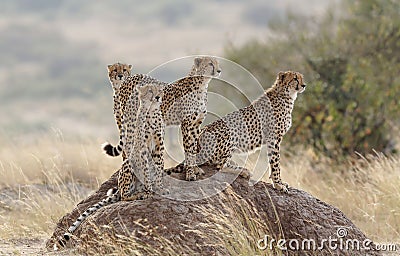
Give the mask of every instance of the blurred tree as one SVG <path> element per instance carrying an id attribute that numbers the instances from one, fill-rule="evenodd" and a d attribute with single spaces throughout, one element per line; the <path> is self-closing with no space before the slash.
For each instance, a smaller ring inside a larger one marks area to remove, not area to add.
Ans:
<path id="1" fill-rule="evenodd" d="M 294 69 L 303 72 L 309 85 L 305 93 L 299 98 L 294 111 L 294 125 L 287 136 L 292 143 L 311 144 L 314 148 L 331 156 L 354 154 L 354 152 L 367 153 L 374 150 L 393 153 L 393 124 L 399 120 L 400 80 L 398 74 L 400 67 L 400 2 L 395 0 L 358 0 L 356 1 L 345 1 L 336 6 L 332 6 L 322 18 L 308 17 L 289 14 L 284 19 L 268 24 L 274 35 L 264 43 L 252 41 L 241 47 L 227 46 L 226 51 L 227 57 L 249 69 L 261 81 L 273 81 L 276 73 L 280 70 Z"/>

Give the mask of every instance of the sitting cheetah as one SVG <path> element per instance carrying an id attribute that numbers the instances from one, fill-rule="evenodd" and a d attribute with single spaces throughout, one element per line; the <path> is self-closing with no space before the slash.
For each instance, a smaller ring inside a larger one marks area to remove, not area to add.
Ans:
<path id="1" fill-rule="evenodd" d="M 153 85 L 149 84 L 137 88 L 139 95 L 139 107 L 136 120 L 137 125 L 134 135 L 133 148 L 129 157 L 132 166 L 132 170 L 138 170 L 140 182 L 144 187 L 144 193 L 150 195 L 155 191 L 161 191 L 162 187 L 162 179 L 164 167 L 164 135 L 165 125 L 162 115 L 161 108 L 163 93 L 163 87 L 158 85 Z M 128 176 L 119 175 L 119 185 L 122 200 L 131 200 L 128 194 L 127 185 L 132 183 Z M 134 193 L 133 199 L 138 196 Z M 142 194 L 142 198 L 148 195 Z M 131 176 L 136 176 L 132 174 Z"/>
<path id="2" fill-rule="evenodd" d="M 107 66 L 108 70 L 108 77 L 113 89 L 113 104 L 114 102 L 113 110 L 118 129 L 120 132 L 121 130 L 121 114 L 120 116 L 121 112 L 116 110 L 120 109 L 119 90 L 122 83 L 125 79 L 126 77 L 131 76 L 131 73 L 132 65 L 129 64 L 119 63 L 120 62 L 110 65 Z M 124 154 L 123 156 L 124 160 L 126 158 Z"/>
<path id="3" fill-rule="evenodd" d="M 275 82 L 271 88 L 267 89 L 261 97 L 254 101 L 251 105 L 228 114 L 204 127 L 198 137 L 198 152 L 196 164 L 211 164 L 215 165 L 217 169 L 221 169 L 225 166 L 241 169 L 228 162 L 234 152 L 246 152 L 254 150 L 262 145 L 267 144 L 270 169 L 270 177 L 275 188 L 287 192 L 288 184 L 281 182 L 280 171 L 280 144 L 284 135 L 291 128 L 292 119 L 291 115 L 297 94 L 303 92 L 306 86 L 303 80 L 303 75 L 297 72 L 289 71 L 284 72 L 279 72 Z M 193 115 L 186 125 L 190 131 L 190 126 L 197 127 L 197 116 Z M 171 170 L 182 171 L 182 163 Z"/>
<path id="4" fill-rule="evenodd" d="M 162 95 L 162 88 L 155 85 L 145 85 L 138 88 L 139 95 L 138 97 L 140 104 L 137 115 L 138 126 L 135 132 L 135 141 L 133 151 L 129 158 L 124 161 L 118 175 L 118 189 L 114 188 L 107 191 L 107 197 L 96 204 L 90 207 L 69 227 L 67 232 L 58 240 L 58 244 L 63 247 L 70 238 L 72 234 L 85 219 L 95 211 L 107 205 L 120 201 L 129 201 L 139 199 L 144 199 L 152 195 L 156 191 L 163 193 L 162 188 L 162 180 L 164 163 L 163 158 L 164 146 L 163 142 L 164 134 L 164 125 L 160 108 Z M 54 244 L 54 250 L 58 249 L 57 244 Z M 134 169 L 137 171 L 135 175 Z"/>
<path id="5" fill-rule="evenodd" d="M 194 64 L 188 76 L 171 83 L 167 84 L 145 75 L 140 74 L 129 77 L 127 77 L 120 87 L 119 94 L 120 108 L 114 111 L 121 112 L 124 133 L 120 130 L 120 138 L 118 146 L 115 147 L 108 143 L 103 147 L 107 154 L 113 156 L 117 156 L 123 151 L 127 156 L 131 150 L 133 143 L 133 139 L 132 135 L 135 128 L 135 122 L 129 121 L 136 114 L 137 106 L 137 92 L 135 89 L 139 84 L 148 83 L 159 84 L 164 86 L 164 93 L 161 108 L 165 125 L 181 125 L 182 133 L 187 133 L 189 137 L 185 138 L 184 142 L 185 160 L 184 168 L 186 171 L 186 180 L 194 180 L 202 171 L 194 165 L 196 149 L 197 138 L 190 133 L 185 132 L 186 127 L 181 124 L 194 113 L 206 113 L 207 97 L 208 84 L 213 77 L 218 77 L 221 72 L 217 59 L 213 57 L 198 57 L 194 59 Z M 191 128 L 200 131 L 200 126 L 206 115 L 202 115 L 203 118 L 197 127 Z"/>

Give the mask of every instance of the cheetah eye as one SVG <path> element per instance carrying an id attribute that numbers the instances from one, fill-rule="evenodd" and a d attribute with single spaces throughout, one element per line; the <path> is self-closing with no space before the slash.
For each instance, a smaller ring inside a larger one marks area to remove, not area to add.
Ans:
<path id="1" fill-rule="evenodd" d="M 295 77 L 294 79 L 299 85 L 299 81 L 297 77 Z"/>
<path id="2" fill-rule="evenodd" d="M 119 71 L 116 69 L 114 69 L 113 72 L 115 72 L 115 73 Z"/>
<path id="3" fill-rule="evenodd" d="M 214 67 L 214 64 L 211 62 L 208 64 L 213 67 Z"/>

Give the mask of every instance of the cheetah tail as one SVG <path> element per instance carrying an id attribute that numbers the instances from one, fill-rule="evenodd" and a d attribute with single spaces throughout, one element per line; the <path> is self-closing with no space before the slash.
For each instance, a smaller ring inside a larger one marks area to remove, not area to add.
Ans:
<path id="1" fill-rule="evenodd" d="M 101 145 L 103 150 L 107 155 L 115 157 L 120 155 L 123 149 L 122 148 L 123 144 L 121 140 L 118 145 L 114 147 L 113 145 L 107 142 Z"/>
<path id="2" fill-rule="evenodd" d="M 171 175 L 173 173 L 182 173 L 184 170 L 184 164 L 183 162 L 177 165 L 177 166 L 166 169 L 164 171 L 167 175 Z"/>
<path id="3" fill-rule="evenodd" d="M 73 224 L 69 227 L 67 231 L 63 236 L 58 239 L 58 243 L 61 247 L 65 247 L 65 246 L 72 236 L 73 233 L 80 225 L 85 219 L 99 209 L 105 206 L 116 202 L 120 200 L 120 195 L 118 189 L 114 188 L 111 188 L 107 193 L 107 197 L 104 199 L 88 208 L 85 212 L 81 214 Z M 54 250 L 58 250 L 57 244 L 54 245 Z"/>

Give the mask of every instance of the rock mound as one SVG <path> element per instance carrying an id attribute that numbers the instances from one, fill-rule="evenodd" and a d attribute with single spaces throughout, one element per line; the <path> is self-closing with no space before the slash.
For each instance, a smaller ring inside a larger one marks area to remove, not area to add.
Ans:
<path id="1" fill-rule="evenodd" d="M 189 200 L 190 194 L 211 193 L 204 191 L 212 185 L 208 184 L 197 191 L 196 182 L 182 183 L 182 175 L 175 175 L 176 180 L 169 179 L 170 198 L 158 196 L 143 201 L 120 202 L 104 207 L 93 214 L 75 231 L 74 236 L 68 246 L 89 254 L 110 253 L 137 255 L 272 255 L 276 254 L 295 255 L 366 255 L 365 245 L 373 249 L 373 244 L 341 211 L 301 190 L 289 188 L 289 194 L 284 194 L 273 189 L 271 184 L 260 182 L 250 187 L 246 179 L 239 177 L 229 184 L 223 181 L 232 180 L 232 174 L 224 173 L 214 180 L 215 188 L 221 187 L 222 192 L 193 201 Z M 102 184 L 98 191 L 78 204 L 77 207 L 60 219 L 53 234 L 46 244 L 47 249 L 52 250 L 56 240 L 86 208 L 104 198 L 108 189 L 117 185 L 117 172 L 111 178 Z M 207 178 L 211 179 L 215 173 L 211 168 L 206 168 Z M 176 182 L 187 185 L 183 188 L 173 187 Z M 380 255 L 377 251 L 368 251 L 368 255 Z M 187 194 L 189 199 L 185 201 Z"/>

